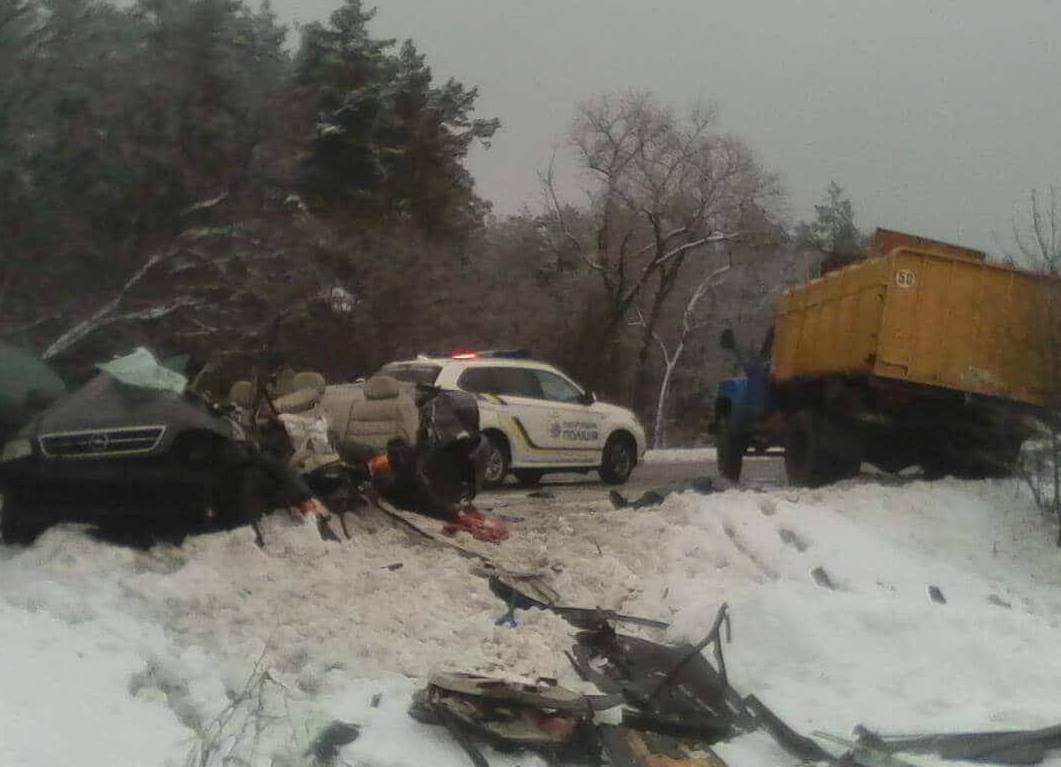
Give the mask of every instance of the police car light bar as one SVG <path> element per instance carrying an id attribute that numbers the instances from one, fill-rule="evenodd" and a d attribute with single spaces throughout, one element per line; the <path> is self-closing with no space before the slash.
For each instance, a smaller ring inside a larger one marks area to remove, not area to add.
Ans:
<path id="1" fill-rule="evenodd" d="M 457 360 L 492 359 L 531 359 L 532 355 L 529 350 L 523 349 L 513 349 L 509 350 L 462 351 L 448 355 L 450 359 Z"/>

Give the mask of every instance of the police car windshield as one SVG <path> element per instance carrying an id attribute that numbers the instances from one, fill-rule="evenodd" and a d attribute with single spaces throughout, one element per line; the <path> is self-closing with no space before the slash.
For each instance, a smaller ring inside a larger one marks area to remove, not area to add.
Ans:
<path id="1" fill-rule="evenodd" d="M 389 364 L 380 369 L 378 374 L 389 376 L 399 381 L 423 385 L 433 385 L 441 369 L 442 366 L 426 364 Z"/>

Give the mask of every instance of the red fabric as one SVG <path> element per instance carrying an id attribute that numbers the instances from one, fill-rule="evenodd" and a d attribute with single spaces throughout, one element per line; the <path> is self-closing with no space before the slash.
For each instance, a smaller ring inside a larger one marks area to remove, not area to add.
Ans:
<path id="1" fill-rule="evenodd" d="M 506 525 L 500 520 L 483 514 L 477 511 L 465 511 L 458 513 L 456 520 L 448 523 L 443 528 L 443 533 L 447 535 L 454 535 L 461 531 L 467 532 L 478 540 L 497 544 L 509 538 L 509 531 Z"/>

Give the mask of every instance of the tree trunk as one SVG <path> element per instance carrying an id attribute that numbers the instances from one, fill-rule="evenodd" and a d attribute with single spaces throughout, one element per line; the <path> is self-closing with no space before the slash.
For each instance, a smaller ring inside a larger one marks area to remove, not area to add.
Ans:
<path id="1" fill-rule="evenodd" d="M 660 388 L 658 396 L 653 436 L 653 449 L 661 449 L 665 447 L 664 431 L 665 427 L 666 401 L 669 389 L 671 377 L 675 366 L 676 360 L 666 366 Z"/>

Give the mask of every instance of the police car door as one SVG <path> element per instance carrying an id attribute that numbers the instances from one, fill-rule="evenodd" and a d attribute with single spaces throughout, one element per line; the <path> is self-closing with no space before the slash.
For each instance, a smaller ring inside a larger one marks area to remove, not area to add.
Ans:
<path id="1" fill-rule="evenodd" d="M 514 459 L 523 464 L 562 465 L 592 465 L 593 459 L 586 450 L 569 444 L 563 439 L 558 427 L 553 426 L 561 421 L 559 405 L 546 399 L 534 371 L 528 368 L 500 366 L 491 368 L 493 382 L 500 400 L 506 432 L 514 444 Z"/>
<path id="2" fill-rule="evenodd" d="M 561 460 L 570 465 L 592 465 L 598 462 L 603 438 L 601 432 L 603 417 L 585 404 L 583 392 L 562 376 L 543 370 L 531 369 L 524 371 L 534 377 L 537 399 L 534 404 L 537 416 L 533 421 L 533 427 L 529 429 L 532 441 L 562 455 Z"/>

